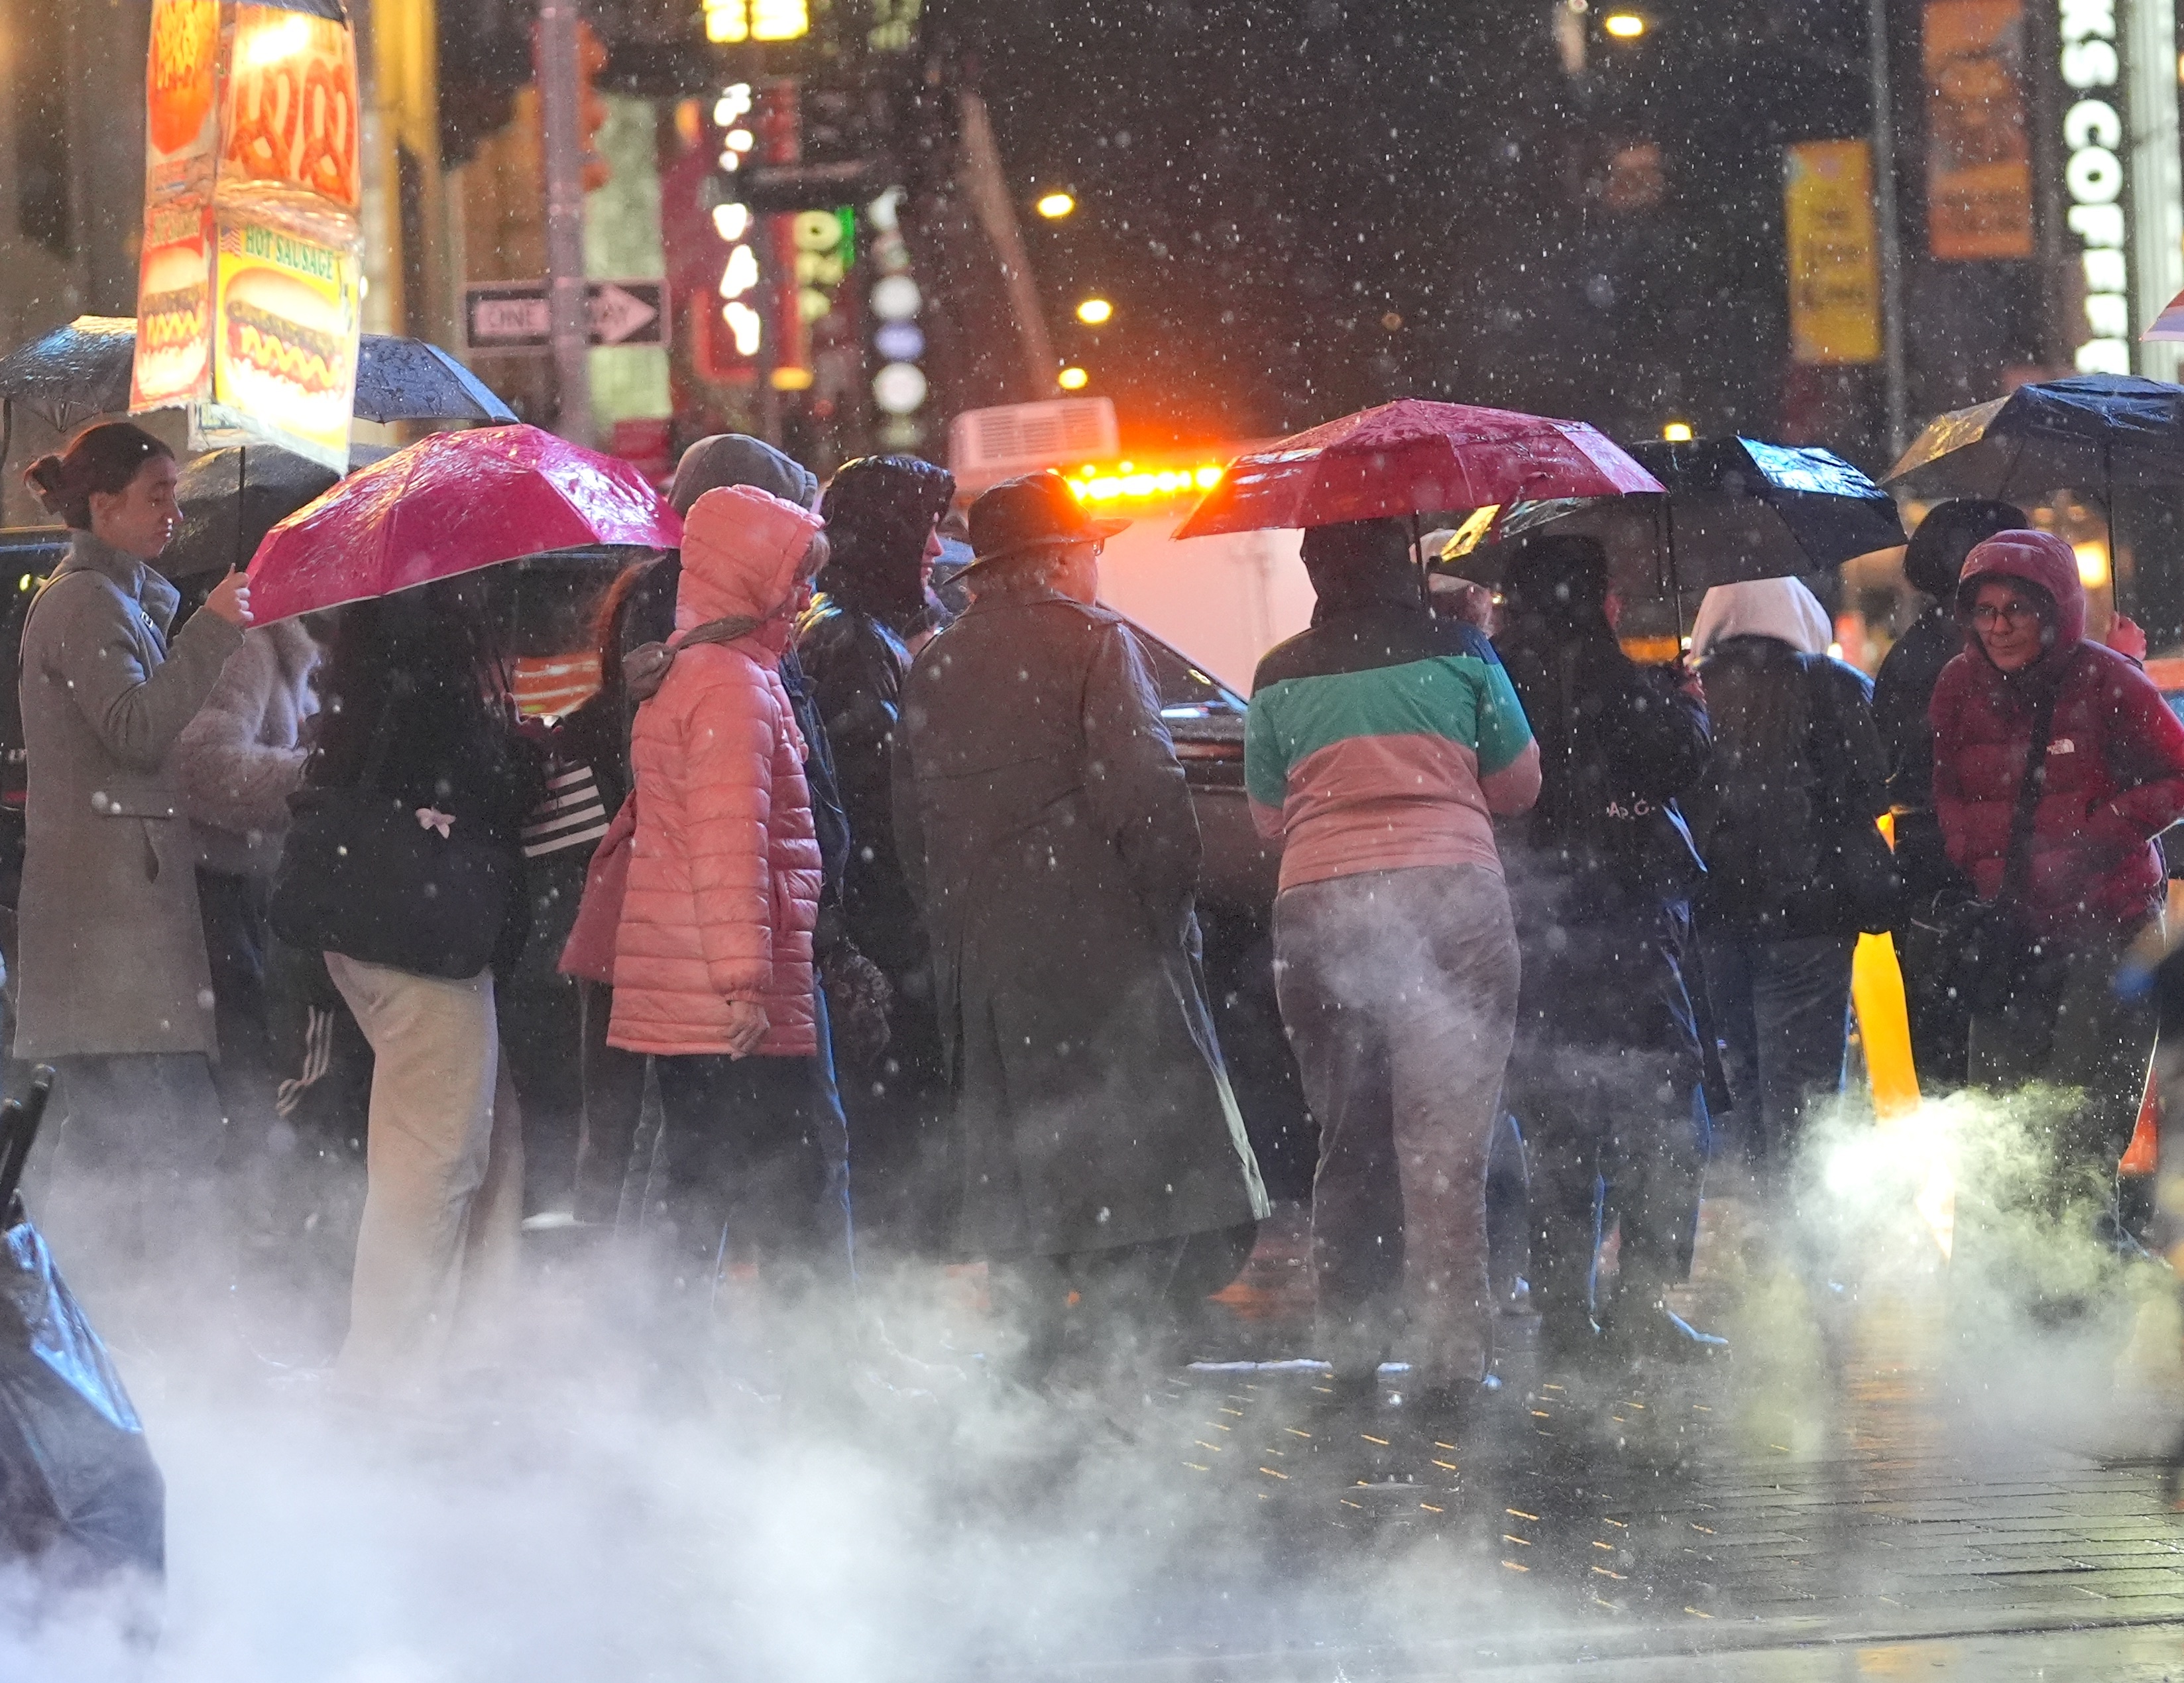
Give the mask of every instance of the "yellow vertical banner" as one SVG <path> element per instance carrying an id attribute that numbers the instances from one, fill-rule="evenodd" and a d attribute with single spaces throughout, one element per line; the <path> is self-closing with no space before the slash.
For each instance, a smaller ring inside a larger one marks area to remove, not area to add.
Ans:
<path id="1" fill-rule="evenodd" d="M 1928 0 L 1924 14 L 1923 55 L 1928 131 L 1927 191 L 1930 251 L 1942 260 L 2025 259 L 2035 255 L 2031 141 L 2025 113 L 2023 0 Z"/>
<path id="2" fill-rule="evenodd" d="M 361 332 L 361 172 L 359 77 L 353 33 L 345 22 L 270 5 L 233 6 L 227 69 L 220 92 L 213 402 L 198 411 L 198 437 L 208 443 L 264 439 L 346 472 Z"/>
<path id="3" fill-rule="evenodd" d="M 151 25 L 147 77 L 147 192 L 131 404 L 138 411 L 198 401 L 209 396 L 213 326 L 210 281 L 216 99 L 221 22 L 219 0 L 156 0 Z"/>
<path id="4" fill-rule="evenodd" d="M 1797 143 L 1787 148 L 1785 194 L 1791 354 L 1794 362 L 1817 365 L 1870 363 L 1880 359 L 1881 342 L 1877 231 L 1873 204 L 1871 153 L 1864 140 L 1832 140 Z"/>
<path id="5" fill-rule="evenodd" d="M 361 326 L 360 107 L 354 39 L 337 4 L 304 8 L 226 0 L 154 0 L 147 77 L 147 205 L 132 408 L 187 407 L 193 445 L 276 443 L 335 469 L 346 471 Z"/>

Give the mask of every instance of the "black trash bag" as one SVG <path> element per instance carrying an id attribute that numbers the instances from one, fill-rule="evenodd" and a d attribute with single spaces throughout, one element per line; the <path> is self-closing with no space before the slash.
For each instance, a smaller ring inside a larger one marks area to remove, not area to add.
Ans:
<path id="1" fill-rule="evenodd" d="M 67 1286 L 14 1186 L 43 1108 L 51 1073 L 42 1070 L 27 1105 L 12 1100 L 0 1108 L 0 1205 L 8 1213 L 0 1237 L 0 1571 L 26 1571 L 55 1589 L 90 1589 L 133 1577 L 142 1587 L 157 1585 L 164 1571 L 164 1486 L 137 1414 L 103 1342 Z"/>

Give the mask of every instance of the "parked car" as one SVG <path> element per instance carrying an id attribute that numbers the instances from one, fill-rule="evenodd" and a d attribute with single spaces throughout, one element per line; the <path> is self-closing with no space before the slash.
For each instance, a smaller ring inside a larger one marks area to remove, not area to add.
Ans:
<path id="1" fill-rule="evenodd" d="M 1272 909 L 1278 885 L 1279 847 L 1258 836 L 1250 815 L 1244 777 L 1245 699 L 1162 641 L 1137 626 L 1137 633 L 1159 694 L 1162 712 L 1193 794 L 1205 851 L 1200 901 L 1207 980 L 1230 1078 L 1269 1191 L 1276 1198 L 1308 1198 L 1317 1154 L 1318 1131 L 1305 1106 L 1295 1066 L 1282 1028 L 1273 981 Z"/>

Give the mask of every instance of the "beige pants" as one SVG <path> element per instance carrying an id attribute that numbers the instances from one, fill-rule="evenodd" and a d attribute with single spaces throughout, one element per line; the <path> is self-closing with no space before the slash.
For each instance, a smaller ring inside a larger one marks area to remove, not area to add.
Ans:
<path id="1" fill-rule="evenodd" d="M 368 1188 L 354 1266 L 350 1328 L 337 1367 L 343 1385 L 373 1391 L 418 1392 L 432 1387 L 447 1367 L 486 1361 L 510 1302 L 520 1236 L 523 1173 L 520 1117 L 499 1057 L 492 971 L 461 981 L 423 977 L 327 953 L 326 967 L 375 1051 L 367 1149 Z"/>
<path id="2" fill-rule="evenodd" d="M 1322 1352 L 1344 1377 L 1368 1378 L 1389 1353 L 1402 1353 L 1417 1385 L 1475 1385 L 1490 1366 L 1492 1318 L 1485 1228 L 1486 1159 L 1515 1025 L 1520 964 L 1507 895 L 1496 871 L 1467 865 L 1396 869 L 1319 881 L 1284 890 L 1274 904 L 1276 977 L 1280 1011 L 1321 1140 L 1312 1207 L 1313 1262 Z"/>

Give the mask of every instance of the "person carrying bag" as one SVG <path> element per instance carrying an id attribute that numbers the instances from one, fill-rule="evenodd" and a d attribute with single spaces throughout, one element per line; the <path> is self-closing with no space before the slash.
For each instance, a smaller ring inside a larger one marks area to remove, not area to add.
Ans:
<path id="1" fill-rule="evenodd" d="M 350 1328 L 335 1369 L 338 1385 L 369 1396 L 431 1397 L 454 1367 L 489 1363 L 514 1279 L 521 1214 L 523 1152 L 515 1098 L 499 1053 L 494 975 L 517 958 L 528 920 L 521 885 L 521 828 L 542 789 L 537 758 L 519 736 L 502 669 L 480 633 L 491 617 L 483 582 L 473 576 L 344 609 L 326 664 L 325 730 L 293 806 L 298 816 L 273 895 L 273 924 L 286 941 L 314 945 L 375 1053 L 367 1151 L 368 1187 L 352 1286 Z"/>

